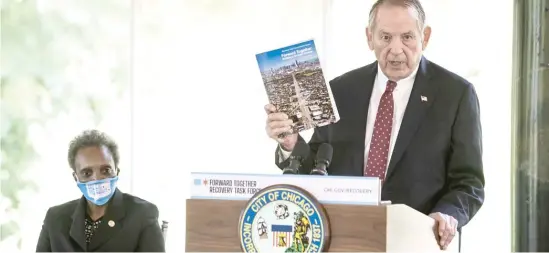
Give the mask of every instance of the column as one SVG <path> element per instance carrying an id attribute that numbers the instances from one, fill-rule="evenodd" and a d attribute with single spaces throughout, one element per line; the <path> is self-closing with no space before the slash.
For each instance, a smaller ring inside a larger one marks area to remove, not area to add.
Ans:
<path id="1" fill-rule="evenodd" d="M 548 21 L 547 8 L 549 8 L 548 0 L 515 0 L 513 79 L 513 140 L 512 151 L 513 157 L 512 172 L 513 183 L 512 187 L 513 231 L 513 252 L 538 252 L 549 251 L 549 206 L 549 54 Z"/>

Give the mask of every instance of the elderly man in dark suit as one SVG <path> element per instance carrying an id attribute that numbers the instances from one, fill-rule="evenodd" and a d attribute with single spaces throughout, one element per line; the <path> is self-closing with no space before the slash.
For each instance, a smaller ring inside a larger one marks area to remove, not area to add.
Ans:
<path id="1" fill-rule="evenodd" d="M 308 174 L 313 166 L 313 159 L 320 144 L 329 143 L 335 148 L 329 171 L 330 175 L 364 176 L 379 177 L 382 181 L 382 199 L 405 204 L 437 220 L 439 243 L 444 250 L 453 238 L 457 230 L 468 223 L 481 207 L 484 200 L 484 180 L 482 160 L 481 125 L 478 99 L 473 85 L 461 77 L 426 59 L 422 55 L 431 35 L 431 28 L 425 25 L 425 14 L 419 0 L 377 0 L 370 13 L 370 21 L 366 31 L 369 48 L 375 52 L 377 61 L 339 76 L 329 83 L 341 118 L 338 123 L 316 129 L 309 143 L 311 154 L 303 163 L 300 173 Z M 285 114 L 277 112 L 275 106 L 268 105 L 264 108 L 268 114 L 266 130 L 269 136 L 280 143 L 276 151 L 276 163 L 281 169 L 287 166 L 289 157 L 297 142 L 305 142 L 297 133 L 281 135 L 290 131 L 292 122 Z"/>
<path id="2" fill-rule="evenodd" d="M 109 252 L 165 252 L 164 239 L 158 221 L 159 211 L 155 205 L 132 195 L 126 194 L 117 189 L 116 185 L 120 171 L 118 166 L 119 154 L 117 144 L 105 134 L 95 130 L 83 132 L 70 143 L 68 159 L 73 172 L 73 176 L 84 197 L 50 208 L 47 212 L 36 248 L 37 252 L 71 252 L 86 251 Z"/>

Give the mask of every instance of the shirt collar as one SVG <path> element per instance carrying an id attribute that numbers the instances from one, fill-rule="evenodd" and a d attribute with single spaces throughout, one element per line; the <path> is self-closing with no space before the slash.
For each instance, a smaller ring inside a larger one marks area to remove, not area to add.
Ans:
<path id="1" fill-rule="evenodd" d="M 389 79 L 388 78 L 382 71 L 378 62 L 377 69 L 377 83 L 382 87 L 378 87 L 384 90 Z M 418 64 L 413 72 L 407 77 L 398 81 L 397 82 L 397 89 L 399 86 L 398 84 L 405 84 L 410 83 L 408 84 L 413 85 L 413 83 L 417 74 L 420 64 Z"/>

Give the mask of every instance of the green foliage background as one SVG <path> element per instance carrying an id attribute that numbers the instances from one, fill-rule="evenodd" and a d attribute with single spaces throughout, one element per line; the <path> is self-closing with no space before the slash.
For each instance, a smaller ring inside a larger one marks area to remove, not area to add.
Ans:
<path id="1" fill-rule="evenodd" d="M 29 134 L 29 127 L 43 126 L 63 113 L 81 111 L 89 113 L 95 122 L 100 122 L 103 114 L 129 87 L 128 83 L 131 37 L 131 0 L 1 0 L 0 31 L 1 35 L 0 54 L 1 93 L 0 102 L 1 169 L 0 178 L 0 213 L 6 214 L 19 211 L 21 200 L 19 192 L 32 190 L 38 194 L 40 186 L 25 177 L 33 161 L 41 157 L 33 147 L 33 142 Z M 22 241 L 18 221 L 8 215 L 0 218 L 0 243 L 7 238 L 17 236 L 20 249 Z M 93 76 L 108 83 L 108 89 L 94 89 L 93 85 L 84 79 L 88 76 Z M 89 61 L 104 62 L 109 63 L 90 66 Z"/>

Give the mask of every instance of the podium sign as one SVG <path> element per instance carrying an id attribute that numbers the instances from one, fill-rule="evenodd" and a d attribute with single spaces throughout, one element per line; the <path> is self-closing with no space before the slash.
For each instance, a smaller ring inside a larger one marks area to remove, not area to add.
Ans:
<path id="1" fill-rule="evenodd" d="M 241 174 L 215 173 L 191 173 L 191 199 L 212 199 L 235 200 L 249 200 L 255 194 L 264 188 L 269 186 L 281 184 L 293 185 L 302 189 L 315 196 L 318 201 L 325 204 L 379 205 L 381 196 L 381 184 L 379 178 L 369 177 L 325 176 L 295 175 Z"/>
<path id="2" fill-rule="evenodd" d="M 377 252 L 442 252 L 434 232 L 435 220 L 403 204 L 382 205 L 379 200 L 380 186 L 379 179 L 356 177 L 330 176 L 308 176 L 192 173 L 191 198 L 186 200 L 186 252 Z M 446 252 L 457 252 L 458 240 L 454 239 Z"/>

